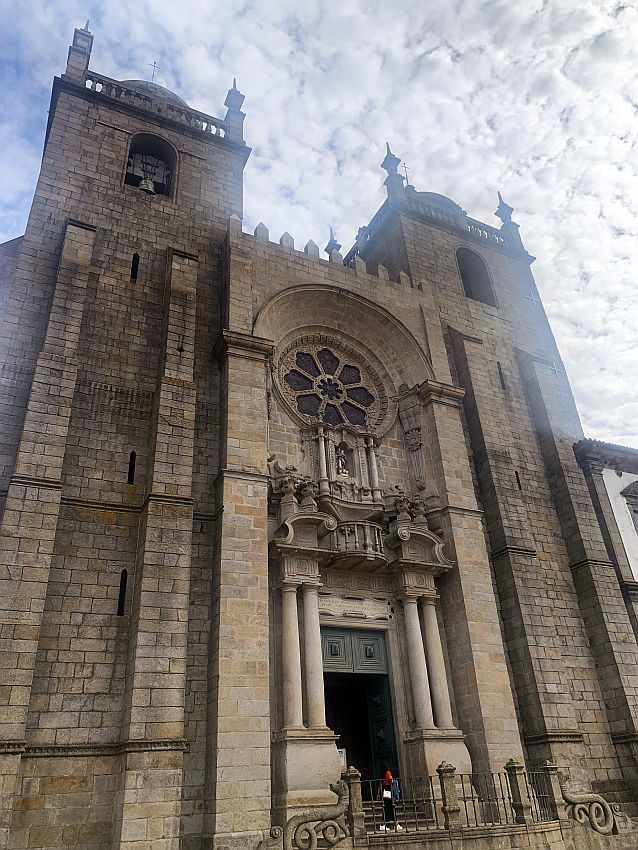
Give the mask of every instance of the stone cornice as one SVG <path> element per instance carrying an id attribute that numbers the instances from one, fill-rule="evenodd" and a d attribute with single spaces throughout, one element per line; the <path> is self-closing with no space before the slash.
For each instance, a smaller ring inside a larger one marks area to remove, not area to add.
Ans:
<path id="1" fill-rule="evenodd" d="M 503 557 L 521 555 L 527 557 L 537 557 L 537 549 L 507 544 L 491 552 L 490 555 L 492 560 L 497 560 Z"/>
<path id="2" fill-rule="evenodd" d="M 612 563 L 608 559 L 596 558 L 585 558 L 576 562 L 570 563 L 570 569 L 573 573 L 580 569 L 600 566 L 605 567 L 613 567 Z"/>
<path id="3" fill-rule="evenodd" d="M 638 602 L 638 581 L 633 580 L 621 579 L 621 587 L 627 599 L 632 602 Z"/>
<path id="4" fill-rule="evenodd" d="M 23 741 L 14 741 L 0 742 L 0 754 L 21 754 L 24 758 L 86 757 L 105 755 L 118 755 L 131 752 L 168 751 L 180 751 L 185 752 L 189 750 L 190 742 L 183 738 L 175 739 L 151 739 L 129 740 L 119 742 L 100 744 L 94 743 L 61 745 L 57 744 L 45 745 L 30 745 Z"/>
<path id="5" fill-rule="evenodd" d="M 611 735 L 612 741 L 616 744 L 627 744 L 634 745 L 638 744 L 638 731 L 628 731 L 630 732 L 612 733 Z"/>
<path id="6" fill-rule="evenodd" d="M 418 395 L 422 402 L 430 404 L 436 402 L 453 406 L 459 407 L 465 395 L 465 390 L 460 387 L 431 380 L 427 380 L 418 386 Z"/>
<path id="7" fill-rule="evenodd" d="M 60 490 L 62 489 L 62 484 L 60 480 L 37 476 L 18 474 L 14 473 L 10 479 L 10 486 L 14 484 L 26 486 L 32 486 L 45 489 Z"/>
<path id="8" fill-rule="evenodd" d="M 274 343 L 270 340 L 241 332 L 225 329 L 220 334 L 213 348 L 213 357 L 218 360 L 222 359 L 224 355 L 233 355 L 255 360 L 265 360 L 272 355 L 274 348 Z"/>
<path id="9" fill-rule="evenodd" d="M 632 473 L 638 473 L 638 449 L 587 438 L 584 438 L 573 444 L 573 449 L 578 462 L 583 467 L 593 467 L 598 464 L 610 468 Z"/>
<path id="10" fill-rule="evenodd" d="M 524 735 L 524 741 L 527 746 L 543 744 L 562 743 L 581 743 L 585 740 L 583 734 L 580 730 L 574 729 L 564 729 L 562 730 L 550 730 L 546 732 Z"/>

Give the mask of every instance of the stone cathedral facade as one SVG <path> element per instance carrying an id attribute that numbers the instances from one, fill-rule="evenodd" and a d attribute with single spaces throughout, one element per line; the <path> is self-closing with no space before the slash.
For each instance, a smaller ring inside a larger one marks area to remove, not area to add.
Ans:
<path id="1" fill-rule="evenodd" d="M 637 847 L 638 755 L 637 573 L 619 557 L 592 492 L 591 451 L 572 447 L 583 437 L 569 386 L 510 207 L 500 198 L 498 229 L 475 220 L 450 199 L 406 185 L 389 147 L 383 162 L 388 197 L 345 256 L 332 234 L 323 259 L 313 241 L 298 251 L 287 233 L 274 243 L 262 224 L 250 235 L 242 230 L 242 174 L 250 153 L 243 136 L 242 94 L 232 85 L 222 120 L 197 112 L 171 92 L 151 83 L 112 80 L 88 69 L 93 35 L 76 29 L 65 72 L 54 83 L 41 171 L 25 235 L 0 247 L 0 847 L 102 850 L 243 850 L 406 843 L 448 847 Z M 383 821 L 378 780 L 389 767 L 401 786 L 393 835 Z M 638 505 L 632 472 L 622 484 Z"/>

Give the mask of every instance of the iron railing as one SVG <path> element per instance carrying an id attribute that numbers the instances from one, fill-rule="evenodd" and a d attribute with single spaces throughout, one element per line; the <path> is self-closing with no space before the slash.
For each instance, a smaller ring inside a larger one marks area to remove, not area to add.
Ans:
<path id="1" fill-rule="evenodd" d="M 398 798 L 384 804 L 383 792 L 386 787 L 382 779 L 361 781 L 365 828 L 369 832 L 402 832 L 409 833 L 446 829 L 445 808 L 446 802 L 439 775 L 427 777 L 396 778 Z M 459 827 L 464 828 L 510 826 L 521 822 L 507 772 L 490 773 L 455 774 L 456 801 L 459 807 Z M 531 809 L 531 821 L 538 823 L 554 820 L 546 774 L 539 772 L 525 772 L 518 788 L 526 790 Z"/>
<path id="2" fill-rule="evenodd" d="M 399 799 L 391 801 L 391 805 L 384 805 L 383 796 L 384 780 L 362 781 L 362 794 L 364 809 L 365 825 L 368 832 L 380 832 L 393 831 L 410 833 L 431 830 L 440 830 L 444 828 L 442 809 L 443 800 L 438 776 L 398 779 Z M 391 811 L 395 819 L 391 821 L 388 816 Z"/>
<path id="3" fill-rule="evenodd" d="M 547 776 L 545 773 L 538 771 L 528 771 L 525 775 L 526 787 L 532 809 L 532 816 L 535 822 L 545 822 L 553 820 L 553 816 Z"/>

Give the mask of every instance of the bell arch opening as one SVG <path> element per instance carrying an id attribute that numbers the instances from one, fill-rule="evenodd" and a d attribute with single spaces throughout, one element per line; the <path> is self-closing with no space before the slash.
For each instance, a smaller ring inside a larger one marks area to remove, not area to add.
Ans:
<path id="1" fill-rule="evenodd" d="M 493 307 L 497 306 L 488 270 L 484 260 L 475 252 L 467 248 L 461 247 L 456 251 L 456 256 L 460 275 L 465 295 L 469 298 L 476 300 Z"/>
<path id="2" fill-rule="evenodd" d="M 135 187 L 149 195 L 163 195 L 171 198 L 174 193 L 177 155 L 172 145 L 162 138 L 151 134 L 137 134 L 131 141 L 128 154 L 124 183 Z"/>

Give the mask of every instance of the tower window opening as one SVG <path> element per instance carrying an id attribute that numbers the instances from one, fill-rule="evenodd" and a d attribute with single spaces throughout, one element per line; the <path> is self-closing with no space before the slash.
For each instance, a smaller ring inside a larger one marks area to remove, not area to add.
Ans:
<path id="1" fill-rule="evenodd" d="M 131 485 L 135 483 L 136 452 L 132 451 L 130 454 L 129 459 L 127 480 L 127 484 Z"/>
<path id="2" fill-rule="evenodd" d="M 130 145 L 124 182 L 139 189 L 149 195 L 158 195 L 171 196 L 173 192 L 173 187 L 176 159 L 175 151 L 164 139 L 148 134 L 141 134 L 134 137 Z"/>
<path id="3" fill-rule="evenodd" d="M 130 276 L 130 280 L 137 280 L 139 264 L 140 257 L 138 253 L 134 253 L 132 258 Z"/>
<path id="4" fill-rule="evenodd" d="M 127 581 L 127 570 L 123 569 L 121 572 L 120 579 L 117 612 L 117 616 L 123 616 L 125 612 L 126 593 Z"/>
<path id="5" fill-rule="evenodd" d="M 467 297 L 495 307 L 496 303 L 486 264 L 477 253 L 469 249 L 461 247 L 456 252 L 457 261 L 464 291 Z"/>
<path id="6" fill-rule="evenodd" d="M 518 471 L 515 471 L 515 476 L 517 484 L 519 490 L 523 490 L 522 485 L 519 473 Z"/>

